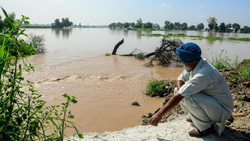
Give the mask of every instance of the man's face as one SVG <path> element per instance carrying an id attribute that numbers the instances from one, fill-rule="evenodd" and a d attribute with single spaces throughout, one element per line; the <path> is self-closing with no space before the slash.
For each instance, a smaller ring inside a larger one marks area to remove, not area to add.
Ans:
<path id="1" fill-rule="evenodd" d="M 187 63 L 184 63 L 185 70 L 188 72 L 192 71 L 192 68 L 190 67 L 189 66 Z"/>

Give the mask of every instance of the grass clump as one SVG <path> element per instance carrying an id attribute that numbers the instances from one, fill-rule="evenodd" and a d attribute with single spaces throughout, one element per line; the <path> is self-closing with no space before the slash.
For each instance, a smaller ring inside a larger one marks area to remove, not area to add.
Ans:
<path id="1" fill-rule="evenodd" d="M 155 37 L 159 37 L 164 36 L 166 35 L 160 34 L 141 34 L 141 36 L 146 36 Z"/>
<path id="2" fill-rule="evenodd" d="M 242 41 L 249 42 L 250 42 L 250 38 L 228 38 L 228 40 Z"/>
<path id="3" fill-rule="evenodd" d="M 232 81 L 244 82 L 250 79 L 250 60 L 245 60 L 243 61 L 242 61 L 239 67 L 236 71 L 239 73 L 237 74 L 232 74 L 230 78 L 231 82 Z"/>
<path id="4" fill-rule="evenodd" d="M 232 70 L 236 69 L 239 65 L 238 57 L 237 56 L 235 60 L 231 60 L 228 56 L 224 55 L 225 50 L 222 50 L 218 57 L 214 57 L 216 58 L 211 60 L 213 61 L 211 63 L 216 69 L 220 70 L 218 69 L 227 69 Z"/>
<path id="5" fill-rule="evenodd" d="M 139 53 L 134 56 L 136 59 L 143 60 L 145 57 L 144 53 Z"/>
<path id="6" fill-rule="evenodd" d="M 222 40 L 222 38 L 218 37 L 208 36 L 203 39 L 205 39 L 213 41 L 218 40 Z"/>
<path id="7" fill-rule="evenodd" d="M 167 36 L 172 37 L 187 37 L 187 35 L 185 34 L 174 34 L 171 33 L 167 34 Z"/>
<path id="8" fill-rule="evenodd" d="M 108 53 L 105 53 L 105 56 L 110 56 L 112 54 Z"/>
<path id="9" fill-rule="evenodd" d="M 151 77 L 151 78 L 148 82 L 146 86 L 146 95 L 153 97 L 157 96 L 161 96 L 161 97 L 165 95 L 163 94 L 167 92 L 167 88 L 166 87 L 170 84 L 166 81 L 162 80 L 158 80 L 153 77 Z"/>

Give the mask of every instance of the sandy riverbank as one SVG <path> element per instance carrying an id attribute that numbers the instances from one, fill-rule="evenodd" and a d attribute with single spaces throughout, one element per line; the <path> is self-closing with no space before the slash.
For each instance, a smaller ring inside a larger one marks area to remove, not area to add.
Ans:
<path id="1" fill-rule="evenodd" d="M 162 123 L 157 126 L 159 127 L 155 127 L 150 125 L 142 126 L 138 126 L 131 128 L 127 128 L 120 131 L 111 132 L 99 133 L 83 133 L 84 139 L 80 140 L 79 138 L 73 136 L 69 138 L 65 139 L 65 141 L 119 141 L 238 141 L 238 139 L 231 135 L 229 131 L 225 130 L 221 136 L 222 137 L 220 137 L 215 134 L 208 135 L 201 138 L 190 137 L 187 132 L 193 129 L 193 125 L 185 121 L 186 116 L 180 116 L 180 117 L 170 122 Z"/>

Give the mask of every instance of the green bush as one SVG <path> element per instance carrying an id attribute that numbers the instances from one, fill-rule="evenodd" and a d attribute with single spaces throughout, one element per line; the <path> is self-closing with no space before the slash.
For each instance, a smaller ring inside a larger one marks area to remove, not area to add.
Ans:
<path id="1" fill-rule="evenodd" d="M 31 43 L 33 47 L 36 48 L 36 51 L 34 52 L 39 53 L 43 53 L 45 50 L 45 46 L 44 48 L 45 44 L 44 43 L 45 39 L 44 35 L 37 35 L 31 34 L 29 35 L 29 39 L 30 45 Z"/>
<path id="2" fill-rule="evenodd" d="M 108 53 L 105 53 L 105 56 L 110 56 L 112 54 Z"/>
<path id="3" fill-rule="evenodd" d="M 33 66 L 24 62 L 24 66 L 21 64 L 18 65 L 18 60 L 23 60 L 23 56 L 25 56 L 27 52 L 30 53 L 34 46 L 26 44 L 22 39 L 21 41 L 19 36 L 28 36 L 23 32 L 25 31 L 20 29 L 22 23 L 28 24 L 28 17 L 22 16 L 22 19 L 15 22 L 10 21 L 6 11 L 2 8 L 5 16 L 11 25 L 11 29 L 3 31 L 5 33 L 0 35 L 2 39 L 2 43 L 0 47 L 0 137 L 1 141 L 17 141 L 21 140 L 26 141 L 40 140 L 42 141 L 63 140 L 64 134 L 65 129 L 69 128 L 74 128 L 80 138 L 83 138 L 79 131 L 76 127 L 75 123 L 65 118 L 75 118 L 68 109 L 71 103 L 77 103 L 75 96 L 70 97 L 69 95 L 65 94 L 63 96 L 67 101 L 61 105 L 56 105 L 46 106 L 46 101 L 39 99 L 43 95 L 38 94 L 34 87 L 34 83 L 23 78 L 22 75 L 23 68 L 28 72 L 31 70 L 35 70 Z M 24 91 L 24 88 L 28 88 L 28 91 Z M 50 130 L 51 134 L 45 133 Z"/>
<path id="4" fill-rule="evenodd" d="M 145 57 L 144 53 L 139 53 L 134 56 L 136 59 L 143 60 Z"/>
<path id="5" fill-rule="evenodd" d="M 219 70 L 220 69 L 224 69 L 235 70 L 239 65 L 238 57 L 237 56 L 235 60 L 231 60 L 228 56 L 224 55 L 225 50 L 222 50 L 218 57 L 215 57 L 215 59 L 213 58 L 211 63 L 215 68 Z"/>
<path id="6" fill-rule="evenodd" d="M 250 79 L 250 61 L 243 61 L 240 66 L 236 71 L 239 73 L 237 74 L 232 74 L 230 78 L 231 82 L 232 81 L 244 82 Z"/>
<path id="7" fill-rule="evenodd" d="M 154 79 L 156 78 L 151 77 L 151 78 L 148 82 L 146 86 L 146 95 L 153 97 L 158 96 L 162 97 L 163 95 L 164 97 L 164 93 L 168 93 L 168 91 L 166 87 L 169 86 L 169 85 L 168 81 L 160 80 Z"/>

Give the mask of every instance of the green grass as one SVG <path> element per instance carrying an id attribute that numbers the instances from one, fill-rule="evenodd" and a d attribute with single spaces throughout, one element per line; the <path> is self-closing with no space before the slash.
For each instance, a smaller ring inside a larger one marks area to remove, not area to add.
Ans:
<path id="1" fill-rule="evenodd" d="M 145 36 L 156 37 L 166 36 L 167 35 L 159 34 L 141 34 L 141 36 Z"/>
<path id="2" fill-rule="evenodd" d="M 134 56 L 136 59 L 143 60 L 144 58 L 144 54 L 143 53 L 139 53 Z"/>
<path id="3" fill-rule="evenodd" d="M 219 40 L 223 40 L 223 38 L 210 36 L 205 37 L 203 36 L 198 36 L 200 35 L 196 36 L 192 35 L 180 34 L 174 34 L 170 33 L 166 35 L 162 34 L 141 34 L 141 36 L 145 36 L 156 37 L 168 36 L 169 37 L 191 37 L 192 40 L 202 40 L 204 39 L 212 41 Z M 241 41 L 250 42 L 250 38 L 227 38 L 228 40 Z"/>
<path id="4" fill-rule="evenodd" d="M 227 55 L 226 57 L 226 53 L 225 50 L 222 50 L 218 57 L 213 58 L 211 63 L 215 68 L 219 70 L 221 69 L 225 69 L 234 70 L 239 66 L 239 62 L 237 56 L 235 60 L 230 59 Z"/>
<path id="5" fill-rule="evenodd" d="M 208 36 L 203 39 L 205 39 L 213 41 L 218 40 L 222 40 L 222 38 L 218 37 Z"/>
<path id="6" fill-rule="evenodd" d="M 241 41 L 250 42 L 250 38 L 228 38 L 228 40 Z"/>
<path id="7" fill-rule="evenodd" d="M 167 36 L 172 37 L 189 37 L 185 34 L 174 34 L 170 33 L 168 34 L 167 35 Z"/>
<path id="8" fill-rule="evenodd" d="M 167 93 L 167 91 L 166 87 L 170 84 L 166 81 L 162 80 L 158 80 L 153 77 L 151 77 L 151 78 L 148 82 L 146 86 L 146 95 L 153 97 L 156 96 L 160 96 L 164 94 L 166 91 Z"/>
<path id="9" fill-rule="evenodd" d="M 110 56 L 112 54 L 108 53 L 105 53 L 105 56 Z"/>
<path id="10" fill-rule="evenodd" d="M 232 74 L 230 78 L 231 82 L 232 81 L 244 82 L 250 79 L 250 60 L 245 60 L 241 62 L 239 67 L 236 71 L 239 73 L 237 74 Z"/>

